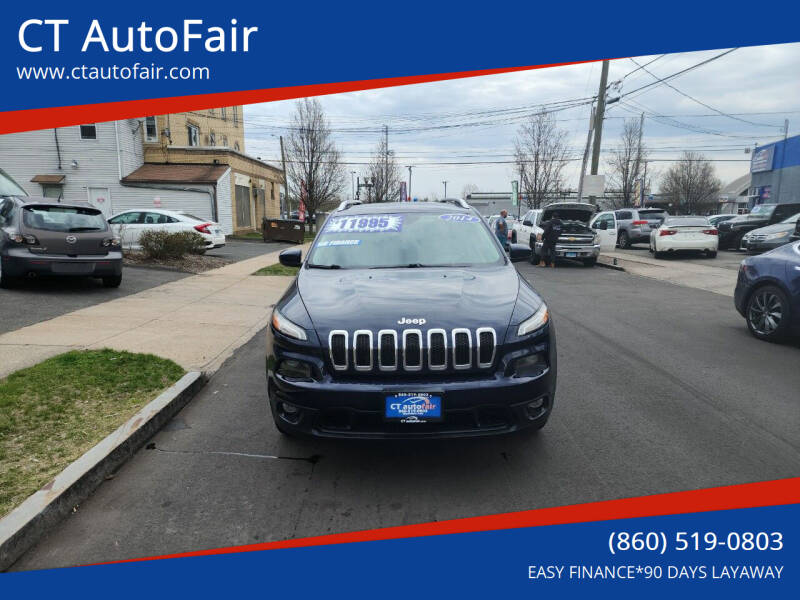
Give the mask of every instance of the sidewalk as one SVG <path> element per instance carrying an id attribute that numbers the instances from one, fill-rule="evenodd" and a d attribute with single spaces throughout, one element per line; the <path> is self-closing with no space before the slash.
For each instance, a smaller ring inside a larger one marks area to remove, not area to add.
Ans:
<path id="1" fill-rule="evenodd" d="M 213 373 L 234 350 L 243 344 L 268 323 L 272 305 L 281 297 L 292 277 L 251 276 L 257 269 L 279 262 L 276 251 L 90 307 L 0 335 L 0 378 L 19 369 L 33 365 L 51 356 L 76 349 L 106 347 L 134 352 L 152 353 L 175 361 L 187 370 Z M 302 247 L 305 253 L 309 247 L 307 243 Z"/>
<path id="2" fill-rule="evenodd" d="M 737 277 L 737 271 L 730 268 L 715 266 L 715 259 L 708 259 L 707 263 L 688 262 L 682 261 L 680 257 L 665 259 L 655 259 L 650 254 L 634 255 L 618 252 L 605 252 L 600 255 L 599 259 L 601 263 L 614 264 L 616 258 L 616 265 L 622 267 L 629 273 L 672 283 L 678 285 L 704 290 L 733 298 Z"/>

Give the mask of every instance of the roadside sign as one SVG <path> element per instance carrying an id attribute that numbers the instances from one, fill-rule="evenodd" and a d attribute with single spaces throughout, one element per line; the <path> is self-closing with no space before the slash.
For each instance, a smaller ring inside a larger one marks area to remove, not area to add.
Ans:
<path id="1" fill-rule="evenodd" d="M 605 175 L 587 175 L 584 176 L 583 183 L 583 197 L 589 197 L 594 196 L 599 197 L 604 195 L 605 183 Z"/>

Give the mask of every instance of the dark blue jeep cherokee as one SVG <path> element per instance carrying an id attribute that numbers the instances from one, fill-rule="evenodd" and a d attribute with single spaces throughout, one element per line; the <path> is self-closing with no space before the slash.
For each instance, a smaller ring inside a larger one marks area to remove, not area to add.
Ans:
<path id="1" fill-rule="evenodd" d="M 282 252 L 281 264 L 300 267 L 297 278 L 276 305 L 267 334 L 267 375 L 269 403 L 277 427 L 282 433 L 347 438 L 413 438 L 474 436 L 510 432 L 527 427 L 542 428 L 552 411 L 556 385 L 556 348 L 553 321 L 544 302 L 520 275 L 482 218 L 462 200 L 437 203 L 344 203 L 328 219 L 303 262 L 299 248 Z M 513 258 L 527 258 L 528 247 L 511 245 Z"/>

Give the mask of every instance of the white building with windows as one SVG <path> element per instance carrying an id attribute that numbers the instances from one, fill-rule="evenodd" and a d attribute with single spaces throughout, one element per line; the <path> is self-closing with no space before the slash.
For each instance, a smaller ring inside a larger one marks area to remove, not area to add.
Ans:
<path id="1" fill-rule="evenodd" d="M 201 218 L 219 222 L 226 235 L 239 231 L 259 228 L 261 216 L 277 216 L 278 197 L 276 188 L 283 178 L 282 170 L 213 141 L 214 147 L 208 146 L 205 137 L 211 134 L 227 137 L 224 131 L 200 133 L 190 114 L 185 120 L 185 138 L 177 138 L 177 131 L 166 137 L 155 117 L 150 117 L 71 126 L 0 135 L 0 167 L 15 179 L 30 195 L 88 202 L 98 208 L 108 217 L 124 210 L 154 208 L 185 211 Z M 171 116 L 174 123 L 185 114 L 158 116 L 162 121 Z M 194 126 L 196 139 L 191 138 Z"/>

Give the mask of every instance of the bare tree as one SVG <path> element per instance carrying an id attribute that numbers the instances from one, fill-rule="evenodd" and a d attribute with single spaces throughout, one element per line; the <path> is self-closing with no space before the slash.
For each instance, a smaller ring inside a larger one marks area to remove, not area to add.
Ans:
<path id="1" fill-rule="evenodd" d="M 476 193 L 480 191 L 478 185 L 470 183 L 463 186 L 461 195 L 462 199 L 466 199 L 470 194 Z"/>
<path id="2" fill-rule="evenodd" d="M 614 208 L 633 206 L 636 200 L 634 192 L 637 180 L 643 179 L 644 163 L 648 154 L 647 150 L 641 140 L 641 122 L 636 119 L 626 119 L 620 137 L 620 144 L 611 153 L 611 157 L 608 161 L 609 171 L 609 188 L 619 192 L 619 205 Z"/>
<path id="3" fill-rule="evenodd" d="M 545 200 L 558 192 L 563 184 L 562 172 L 566 162 L 567 155 L 566 132 L 558 127 L 553 116 L 543 111 L 532 116 L 520 126 L 515 141 L 515 160 L 520 177 L 520 186 L 525 195 L 526 202 L 529 208 L 540 208 Z"/>
<path id="4" fill-rule="evenodd" d="M 660 188 L 662 195 L 666 196 L 673 207 L 673 211 L 679 214 L 701 214 L 709 211 L 716 205 L 718 193 L 722 182 L 716 177 L 713 165 L 701 154 L 688 151 L 684 151 L 680 160 L 672 164 L 662 176 Z"/>
<path id="5" fill-rule="evenodd" d="M 402 180 L 401 172 L 393 155 L 388 150 L 386 139 L 382 137 L 370 160 L 367 170 L 367 177 L 373 186 L 368 189 L 367 202 L 392 202 L 400 200 L 400 184 Z"/>
<path id="6" fill-rule="evenodd" d="M 303 98 L 297 102 L 286 147 L 287 159 L 287 188 L 290 197 L 297 203 L 302 197 L 310 217 L 314 215 L 320 207 L 336 202 L 345 183 L 344 170 L 340 160 L 340 154 L 333 139 L 329 125 L 319 100 L 315 98 Z"/>

